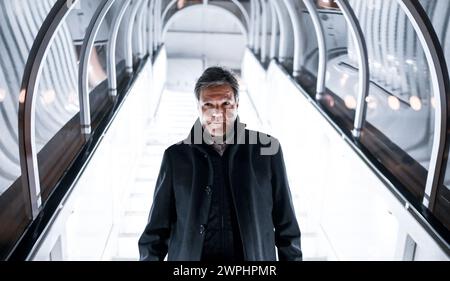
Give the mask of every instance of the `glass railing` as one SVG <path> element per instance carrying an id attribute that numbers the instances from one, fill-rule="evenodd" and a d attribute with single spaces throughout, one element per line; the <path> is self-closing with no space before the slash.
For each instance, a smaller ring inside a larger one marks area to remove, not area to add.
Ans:
<path id="1" fill-rule="evenodd" d="M 446 156 L 449 144 L 443 149 L 445 143 L 436 140 L 446 140 L 446 129 L 437 130 L 440 121 L 448 119 L 446 110 L 435 113 L 436 108 L 447 107 L 449 83 L 448 71 L 450 35 L 450 2 L 445 0 L 395 1 L 374 0 L 370 1 L 349 0 L 335 1 L 303 0 L 300 4 L 301 25 L 308 27 L 302 30 L 300 43 L 302 52 L 294 60 L 293 65 L 300 63 L 300 71 L 297 76 L 286 63 L 279 64 L 290 74 L 311 98 L 316 98 L 318 106 L 349 138 L 362 153 L 367 155 L 370 160 L 398 189 L 399 196 L 416 206 L 418 212 L 431 221 L 434 227 L 440 228 L 424 209 L 432 213 L 450 231 L 450 167 Z M 326 49 L 325 87 L 322 93 L 317 86 L 321 72 L 319 56 L 321 50 Z M 318 45 L 320 35 L 317 31 L 318 23 L 311 10 L 311 4 L 319 18 L 324 40 Z M 446 176 L 437 184 L 440 170 Z M 276 37 L 277 48 L 281 45 L 281 38 Z M 434 43 L 435 34 L 440 42 L 440 46 Z M 363 73 L 368 72 L 368 81 Z M 445 162 L 440 166 L 442 157 Z M 292 38 L 296 34 L 287 34 Z M 361 91 L 365 86 L 368 91 Z"/>
<path id="2" fill-rule="evenodd" d="M 51 7 L 57 1 L 44 1 L 46 5 L 42 5 L 35 1 L 29 0 L 21 0 L 19 1 L 0 1 L 0 8 L 0 100 L 0 178 L 0 225 L 0 259 L 4 259 L 8 254 L 31 221 L 31 205 L 27 189 L 22 183 L 19 149 L 18 127 L 19 105 L 19 96 L 22 78 L 26 62 L 35 38 Z M 51 92 L 46 94 L 50 96 Z"/>
<path id="3" fill-rule="evenodd" d="M 131 20 L 130 12 L 126 13 L 130 3 L 137 3 L 144 9 L 148 8 L 149 0 L 129 1 L 100 0 L 96 1 L 87 0 L 69 1 L 58 0 L 37 1 L 0 1 L 0 129 L 2 133 L 0 137 L 0 224 L 8 227 L 0 227 L 0 259 L 6 259 L 20 240 L 32 239 L 24 244 L 34 243 L 43 227 L 34 225 L 33 220 L 48 206 L 57 206 L 58 202 L 49 205 L 52 195 L 68 173 L 77 157 L 92 137 L 101 124 L 110 117 L 111 112 L 136 69 L 126 72 L 126 65 L 141 62 L 150 49 L 151 44 L 144 12 Z M 40 220 L 48 221 L 52 214 L 46 213 Z M 132 42 L 139 42 L 136 49 Z M 22 170 L 27 172 L 21 176 Z"/>

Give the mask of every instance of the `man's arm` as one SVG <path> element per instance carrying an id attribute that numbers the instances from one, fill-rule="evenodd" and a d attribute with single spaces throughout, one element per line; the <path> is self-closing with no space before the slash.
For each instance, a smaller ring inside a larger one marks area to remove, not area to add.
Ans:
<path id="1" fill-rule="evenodd" d="M 174 220 L 176 215 L 174 203 L 171 165 L 167 150 L 166 150 L 164 154 L 158 178 L 156 183 L 153 202 L 150 212 L 147 226 L 146 227 L 138 242 L 141 261 L 163 261 L 168 251 L 168 246 L 171 229 L 171 225 Z"/>
<path id="2" fill-rule="evenodd" d="M 301 261 L 302 257 L 301 244 L 300 240 L 301 234 L 296 218 L 287 177 L 281 146 L 279 146 L 279 150 L 272 158 L 272 176 L 273 198 L 273 209 L 272 214 L 275 231 L 275 241 L 278 251 L 278 257 L 280 261 Z"/>

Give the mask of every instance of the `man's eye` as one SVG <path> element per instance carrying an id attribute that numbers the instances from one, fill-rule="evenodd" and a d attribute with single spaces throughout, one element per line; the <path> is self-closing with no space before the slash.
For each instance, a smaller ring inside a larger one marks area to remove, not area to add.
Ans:
<path id="1" fill-rule="evenodd" d="M 232 104 L 229 102 L 224 102 L 223 104 L 224 106 L 228 106 Z"/>

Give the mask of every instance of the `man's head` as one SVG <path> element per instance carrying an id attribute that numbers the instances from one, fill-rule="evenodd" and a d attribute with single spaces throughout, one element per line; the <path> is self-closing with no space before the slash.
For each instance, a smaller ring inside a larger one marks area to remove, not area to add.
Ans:
<path id="1" fill-rule="evenodd" d="M 214 137 L 221 137 L 231 130 L 237 116 L 239 101 L 239 84 L 232 72 L 221 67 L 212 67 L 205 70 L 204 72 L 197 82 L 195 88 L 195 93 L 198 103 L 198 107 L 200 120 L 205 129 Z"/>

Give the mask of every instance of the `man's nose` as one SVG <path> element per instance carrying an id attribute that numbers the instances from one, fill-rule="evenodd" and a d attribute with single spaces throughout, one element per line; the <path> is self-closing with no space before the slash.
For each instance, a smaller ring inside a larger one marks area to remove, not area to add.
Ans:
<path id="1" fill-rule="evenodd" d="M 222 117 L 223 115 L 223 111 L 219 108 L 215 107 L 217 108 L 212 109 L 211 115 L 214 117 Z"/>

